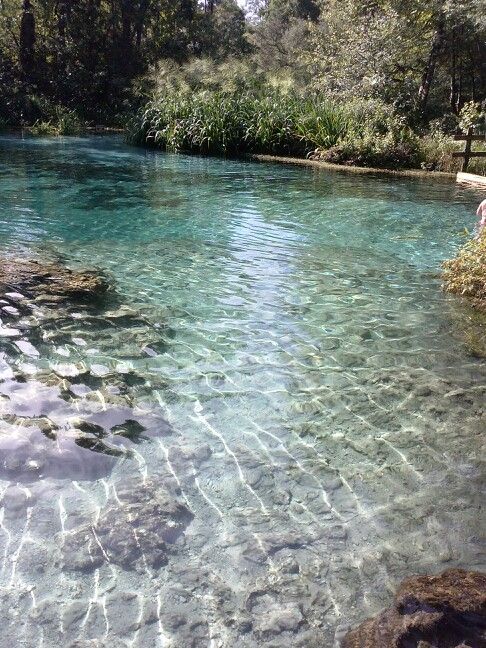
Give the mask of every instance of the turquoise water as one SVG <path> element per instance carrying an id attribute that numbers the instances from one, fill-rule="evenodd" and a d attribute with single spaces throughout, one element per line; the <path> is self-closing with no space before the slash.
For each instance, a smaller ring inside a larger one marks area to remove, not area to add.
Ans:
<path id="1" fill-rule="evenodd" d="M 0 594 L 3 606 L 0 644 L 16 646 L 198 647 L 333 646 L 346 629 L 387 605 L 398 582 L 407 575 L 454 566 L 485 569 L 480 549 L 481 453 L 486 385 L 486 364 L 469 352 L 457 324 L 464 308 L 441 292 L 437 274 L 441 261 L 455 252 L 465 226 L 471 229 L 479 194 L 442 182 L 351 175 L 299 168 L 159 154 L 130 148 L 115 138 L 27 139 L 0 137 L 0 254 L 61 260 L 72 268 L 99 268 L 109 275 L 115 290 L 100 304 L 0 313 L 4 326 L 17 326 L 38 353 L 23 354 L 10 338 L 0 338 Z"/>

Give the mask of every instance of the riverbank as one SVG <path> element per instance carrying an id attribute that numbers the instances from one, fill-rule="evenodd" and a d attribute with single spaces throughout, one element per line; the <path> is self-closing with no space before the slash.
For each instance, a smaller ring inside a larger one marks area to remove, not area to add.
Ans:
<path id="1" fill-rule="evenodd" d="M 366 167 L 336 164 L 319 160 L 291 157 L 260 154 L 253 154 L 246 157 L 252 161 L 314 167 L 326 170 L 341 171 L 360 174 L 378 174 L 399 177 L 409 177 L 424 178 L 447 181 L 455 180 L 457 174 L 450 172 L 431 171 L 416 169 L 411 169 L 395 170 L 384 168 Z"/>

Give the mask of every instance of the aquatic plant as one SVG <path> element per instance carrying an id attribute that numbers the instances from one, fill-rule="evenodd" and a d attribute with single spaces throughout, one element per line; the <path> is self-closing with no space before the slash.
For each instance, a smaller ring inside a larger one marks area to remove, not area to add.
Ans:
<path id="1" fill-rule="evenodd" d="M 221 82 L 197 87 L 177 75 L 171 84 L 164 78 L 151 101 L 129 123 L 127 138 L 131 143 L 153 146 L 165 150 L 219 155 L 257 153 L 303 157 L 308 156 L 340 164 L 398 169 L 423 167 L 432 170 L 453 170 L 458 164 L 452 153 L 459 145 L 446 135 L 419 137 L 404 120 L 380 101 L 356 99 L 343 103 L 318 94 L 304 95 L 295 91 L 263 83 L 258 87 L 239 87 Z"/>

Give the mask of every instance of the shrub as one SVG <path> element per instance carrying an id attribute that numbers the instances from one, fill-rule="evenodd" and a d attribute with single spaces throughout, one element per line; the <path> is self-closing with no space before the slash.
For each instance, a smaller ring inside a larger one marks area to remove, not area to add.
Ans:
<path id="1" fill-rule="evenodd" d="M 461 163 L 460 159 L 453 157 L 453 153 L 464 148 L 464 143 L 455 141 L 450 137 L 438 131 L 434 131 L 421 138 L 419 144 L 423 159 L 422 166 L 425 170 L 448 172 L 456 172 L 460 169 Z"/>
<path id="2" fill-rule="evenodd" d="M 29 133 L 35 136 L 49 136 L 76 135 L 80 133 L 82 128 L 82 124 L 75 111 L 72 111 L 60 106 L 56 106 L 53 110 L 53 115 L 52 119 L 46 120 L 37 120 L 34 125 L 28 128 Z"/>
<path id="3" fill-rule="evenodd" d="M 321 154 L 321 159 L 334 163 L 367 167 L 396 169 L 413 168 L 420 166 L 422 159 L 417 138 L 411 132 L 398 136 L 390 132 L 385 135 L 379 135 L 368 130 L 364 135 L 356 135 L 352 133 L 335 146 Z"/>
<path id="4" fill-rule="evenodd" d="M 481 236 L 466 243 L 459 251 L 457 255 L 454 259 L 447 261 L 443 264 L 443 275 L 444 287 L 446 291 L 463 296 L 470 299 L 473 305 L 483 310 L 486 310 L 486 233 L 484 230 Z"/>

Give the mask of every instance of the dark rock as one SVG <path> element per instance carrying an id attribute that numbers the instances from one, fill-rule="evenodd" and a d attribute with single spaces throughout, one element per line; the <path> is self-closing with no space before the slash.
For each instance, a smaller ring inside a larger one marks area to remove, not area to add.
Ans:
<path id="1" fill-rule="evenodd" d="M 14 258 L 0 259 L 0 292 L 5 294 L 13 290 L 18 291 L 29 298 L 39 298 L 43 301 L 48 301 L 52 298 L 68 299 L 100 296 L 108 290 L 109 284 L 105 277 L 97 271 L 73 271 L 59 263 Z"/>
<path id="2" fill-rule="evenodd" d="M 110 473 L 116 461 L 112 453 L 92 452 L 93 448 L 87 446 L 89 442 L 100 441 L 94 437 L 88 438 L 84 447 L 77 437 L 83 433 L 61 434 L 51 426 L 47 419 L 23 419 L 22 433 L 18 434 L 19 426 L 5 423 L 0 440 L 0 478 L 21 482 L 32 482 L 44 478 L 86 480 L 100 479 Z"/>
<path id="3" fill-rule="evenodd" d="M 145 427 L 135 420 L 131 419 L 127 419 L 125 422 L 114 426 L 111 429 L 111 433 L 130 439 L 132 442 L 137 443 L 143 438 L 142 434 L 145 430 Z"/>
<path id="4" fill-rule="evenodd" d="M 392 606 L 377 616 L 364 622 L 356 629 L 348 633 L 342 642 L 342 648 L 416 648 L 420 645 L 436 648 L 460 648 L 464 645 L 470 648 L 486 648 L 486 574 L 458 569 L 452 569 L 435 576 L 418 576 L 405 580 L 399 587 Z"/>

